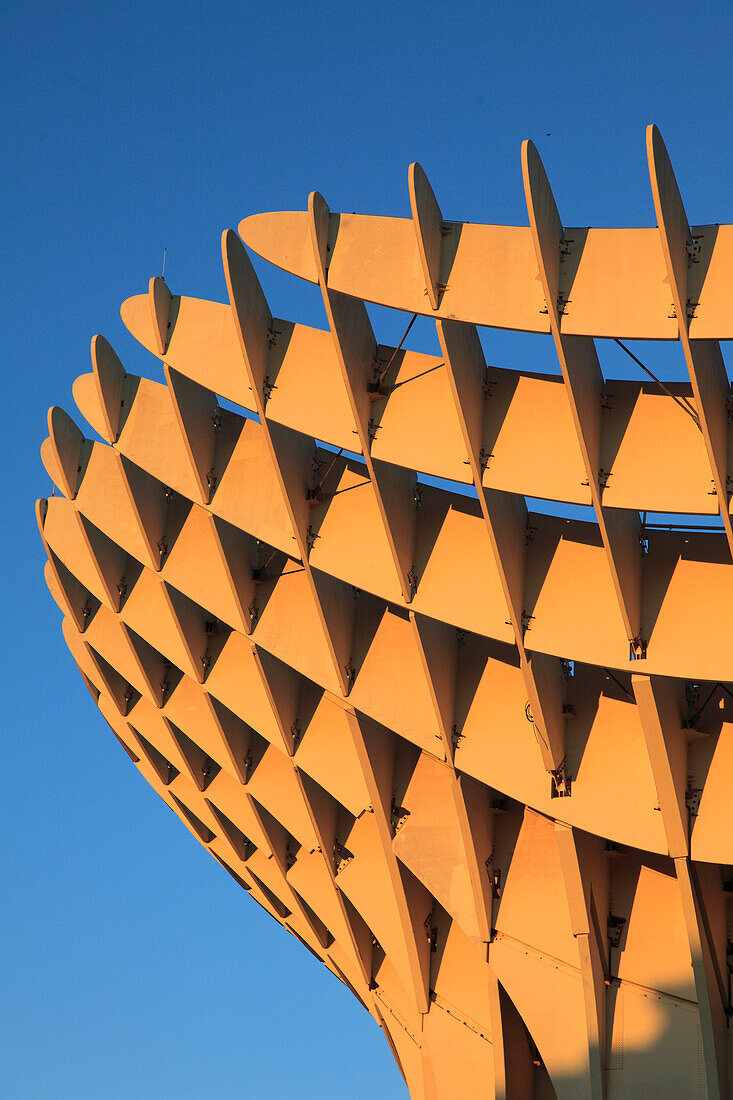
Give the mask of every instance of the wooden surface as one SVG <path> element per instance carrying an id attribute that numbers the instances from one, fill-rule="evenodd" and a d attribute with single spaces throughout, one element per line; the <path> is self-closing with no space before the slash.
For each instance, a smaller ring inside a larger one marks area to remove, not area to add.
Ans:
<path id="1" fill-rule="evenodd" d="M 577 231 L 563 226 L 536 149 L 526 144 L 523 162 L 530 227 L 469 226 L 447 221 L 419 164 L 409 170 L 412 220 L 334 214 L 315 192 L 307 213 L 255 215 L 239 227 L 248 246 L 321 288 L 330 332 L 274 318 L 245 249 L 232 230 L 221 241 L 229 304 L 178 296 L 158 278 L 121 308 L 128 329 L 162 364 L 162 384 L 128 374 L 104 337 L 92 341 L 92 370 L 73 385 L 78 409 L 102 442 L 87 438 L 66 412 L 52 408 L 41 457 L 59 493 L 37 505 L 49 590 L 64 614 L 64 637 L 102 714 L 135 765 L 191 832 L 254 899 L 351 988 L 382 1029 L 414 1097 L 592 1098 L 725 1097 L 729 1094 L 729 955 L 733 853 L 733 680 L 727 379 L 718 341 L 733 336 L 727 293 L 733 232 L 727 225 L 703 230 L 699 264 L 689 261 L 694 238 L 658 131 L 649 131 L 649 158 L 659 229 Z M 665 390 L 650 382 L 604 380 L 592 339 L 611 335 L 682 340 L 691 382 Z M 556 377 L 486 365 L 476 324 L 548 333 L 558 354 Z M 441 357 L 380 346 L 364 300 L 436 317 Z M 677 512 L 680 530 L 643 528 L 641 512 Z M 714 532 L 693 530 L 689 517 L 721 514 L 727 522 Z M 558 515 L 540 514 L 524 497 L 553 499 Z M 584 520 L 562 513 L 564 504 L 589 506 Z"/>

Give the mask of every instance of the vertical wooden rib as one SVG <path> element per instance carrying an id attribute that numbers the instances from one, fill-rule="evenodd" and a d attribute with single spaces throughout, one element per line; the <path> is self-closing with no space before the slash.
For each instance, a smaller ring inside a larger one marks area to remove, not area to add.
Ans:
<path id="1" fill-rule="evenodd" d="M 537 260 L 553 337 L 565 384 L 599 529 L 626 633 L 636 657 L 644 654 L 641 615 L 642 564 L 639 515 L 635 511 L 603 508 L 600 479 L 603 379 L 593 339 L 589 337 L 565 336 L 560 331 L 560 261 L 564 232 L 547 176 L 533 142 L 525 141 L 522 147 L 522 164 L 525 193 Z"/>
<path id="2" fill-rule="evenodd" d="M 351 708 L 346 708 L 347 723 L 371 803 L 371 808 L 394 892 L 394 900 L 399 921 L 401 938 L 404 948 L 404 960 L 393 960 L 407 978 L 406 986 L 418 1013 L 426 1013 L 429 1008 L 429 952 L 424 935 L 418 934 L 416 926 L 422 923 L 412 910 L 405 886 L 400 864 L 392 848 L 392 828 L 390 819 L 391 785 L 393 763 L 388 759 L 394 748 L 386 739 L 391 736 Z"/>
<path id="3" fill-rule="evenodd" d="M 683 202 L 665 144 L 657 127 L 650 124 L 646 134 L 647 154 L 654 204 L 679 332 L 693 390 L 700 426 L 709 460 L 712 480 L 730 552 L 733 559 L 733 530 L 729 508 L 728 458 L 728 403 L 730 388 L 718 340 L 690 340 L 689 323 L 696 304 L 689 301 L 688 286 L 691 234 Z"/>
<path id="4" fill-rule="evenodd" d="M 417 162 L 409 165 L 408 176 L 408 183 L 413 223 L 415 227 L 418 249 L 425 279 L 427 296 L 433 310 L 438 310 L 443 289 L 440 282 L 442 245 L 442 214 L 432 188 L 422 167 Z"/>
<path id="5" fill-rule="evenodd" d="M 606 1024 L 606 988 L 605 945 L 599 937 L 597 924 L 592 915 L 588 867 L 584 866 L 578 831 L 556 820 L 555 835 L 569 910 L 572 931 L 578 949 L 585 1004 L 588 1039 L 588 1095 L 594 1100 L 603 1100 L 606 1095 L 605 1074 Z"/>
<path id="6" fill-rule="evenodd" d="M 632 685 L 656 788 L 670 855 L 673 858 L 689 856 L 689 836 L 688 813 L 685 800 L 688 766 L 688 746 L 685 734 L 681 727 L 677 694 L 680 685 L 666 678 L 632 675 Z"/>
<path id="7" fill-rule="evenodd" d="M 380 517 L 405 601 L 412 602 L 415 585 L 413 567 L 416 515 L 416 476 L 413 471 L 374 459 L 372 455 L 372 401 L 367 387 L 374 377 L 377 346 L 364 301 L 330 290 L 327 283 L 329 209 L 323 197 L 316 191 L 308 197 L 313 247 L 323 299 L 336 352 L 354 418 L 358 440 L 372 485 Z"/>
<path id="8" fill-rule="evenodd" d="M 688 936 L 698 1005 L 699 1020 L 702 1039 L 708 1100 L 727 1100 L 729 1095 L 728 1078 L 728 1032 L 727 1023 L 728 995 L 723 985 L 695 867 L 689 858 L 679 857 L 674 861 Z"/>
<path id="9" fill-rule="evenodd" d="M 524 640 L 524 567 L 527 512 L 523 497 L 483 487 L 481 451 L 482 445 L 483 385 L 486 367 L 476 327 L 462 322 L 438 320 L 436 325 L 456 409 L 468 456 L 469 465 L 505 597 L 533 717 L 539 734 L 538 742 L 546 770 L 555 772 L 562 766 L 564 758 L 564 721 L 562 707 L 562 684 L 559 662 L 555 657 L 527 653 Z"/>
<path id="10" fill-rule="evenodd" d="M 227 230 L 222 236 L 222 254 L 229 296 L 247 375 L 293 527 L 298 550 L 318 612 L 338 683 L 343 695 L 348 694 L 349 686 L 346 669 L 350 666 L 351 624 L 344 622 L 344 605 L 335 590 L 338 583 L 327 577 L 316 577 L 309 563 L 308 526 L 305 480 L 307 471 L 306 451 L 313 447 L 313 441 L 293 431 L 271 423 L 266 417 L 265 398 L 268 340 L 272 325 L 272 317 L 258 280 L 242 243 L 233 231 Z"/>

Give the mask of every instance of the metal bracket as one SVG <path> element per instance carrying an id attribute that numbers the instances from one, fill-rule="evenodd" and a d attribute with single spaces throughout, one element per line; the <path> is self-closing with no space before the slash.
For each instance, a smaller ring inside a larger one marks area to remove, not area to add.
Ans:
<path id="1" fill-rule="evenodd" d="M 437 927 L 433 925 L 434 910 L 431 910 L 426 919 L 424 925 L 427 935 L 428 942 L 430 946 L 431 953 L 435 953 L 437 950 Z"/>
<path id="2" fill-rule="evenodd" d="M 689 237 L 686 243 L 686 249 L 688 260 L 688 265 L 695 263 L 699 263 L 702 250 L 701 239 L 702 241 L 702 235 Z"/>
<path id="3" fill-rule="evenodd" d="M 572 779 L 567 773 L 567 761 L 564 757 L 558 768 L 550 771 L 551 784 L 550 798 L 565 797 L 570 797 L 571 793 Z"/>
<path id="4" fill-rule="evenodd" d="M 691 817 L 696 817 L 698 814 L 703 791 L 701 788 L 688 787 L 685 794 L 685 802 Z"/>
<path id="5" fill-rule="evenodd" d="M 613 914 L 609 914 L 607 920 L 607 931 L 610 944 L 612 948 L 618 948 L 619 946 L 624 927 L 627 923 L 627 919 Z"/>
<path id="6" fill-rule="evenodd" d="M 465 735 L 459 732 L 458 733 L 457 725 L 453 723 L 451 734 L 451 740 L 454 751 L 465 737 Z"/>
<path id="7" fill-rule="evenodd" d="M 247 783 L 249 779 L 253 764 L 253 759 L 251 751 L 248 751 L 244 757 L 242 763 L 242 770 L 245 777 L 244 783 Z"/>
<path id="8" fill-rule="evenodd" d="M 354 858 L 353 854 L 336 838 L 334 842 L 333 850 L 335 870 L 337 876 Z M 375 947 L 379 945 L 374 941 Z"/>
<path id="9" fill-rule="evenodd" d="M 393 830 L 396 834 L 402 828 L 411 813 L 403 807 L 396 804 L 394 797 L 391 803 L 391 813 L 390 817 Z"/>
<path id="10" fill-rule="evenodd" d="M 501 869 L 493 867 L 493 852 L 485 859 L 485 866 L 488 872 L 492 897 L 497 900 L 501 898 Z"/>

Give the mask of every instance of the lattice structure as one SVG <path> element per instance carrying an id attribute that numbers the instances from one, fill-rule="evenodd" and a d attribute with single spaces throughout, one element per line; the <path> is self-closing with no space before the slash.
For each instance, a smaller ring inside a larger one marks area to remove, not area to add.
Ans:
<path id="1" fill-rule="evenodd" d="M 564 229 L 534 145 L 522 149 L 529 228 L 447 223 L 420 167 L 409 170 L 412 219 L 335 215 L 315 192 L 306 212 L 257 215 L 239 225 L 242 240 L 266 259 L 321 286 L 330 332 L 273 318 L 242 241 L 230 230 L 221 242 L 230 304 L 173 295 L 160 277 L 121 307 L 128 330 L 163 363 L 166 386 L 129 375 L 102 336 L 92 340 L 93 371 L 74 383 L 75 403 L 104 443 L 89 441 L 63 411 L 52 408 L 42 460 L 62 495 L 38 503 L 49 587 L 64 612 L 64 637 L 103 715 L 148 782 L 244 889 L 345 982 L 382 1027 L 414 1097 L 725 1097 L 728 1092 L 733 806 L 729 793 L 733 754 L 730 390 L 718 340 L 733 337 L 730 299 L 733 226 L 690 227 L 660 135 L 650 127 L 647 143 L 657 229 Z M 603 380 L 592 337 L 681 340 L 691 384 Z M 549 333 L 562 369 L 557 378 L 486 366 L 476 325 Z M 436 318 L 442 357 L 380 346 L 364 300 Z M 589 506 L 592 522 L 527 512 L 526 496 Z M 648 511 L 679 513 L 680 530 L 646 523 Z M 698 531 L 689 514 L 720 517 L 717 529 Z M 418 480 L 417 473 L 456 483 L 456 492 Z"/>

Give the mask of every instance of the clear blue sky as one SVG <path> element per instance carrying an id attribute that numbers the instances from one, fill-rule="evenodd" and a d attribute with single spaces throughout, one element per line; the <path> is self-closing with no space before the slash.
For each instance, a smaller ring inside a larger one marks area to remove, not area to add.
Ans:
<path id="1" fill-rule="evenodd" d="M 349 993 L 237 888 L 140 778 L 99 717 L 61 640 L 59 615 L 44 586 L 32 503 L 51 489 L 38 457 L 49 404 L 72 408 L 71 381 L 89 368 L 89 337 L 105 333 L 130 369 L 159 377 L 157 363 L 137 350 L 118 317 L 121 300 L 145 289 L 168 247 L 166 278 L 174 291 L 225 300 L 219 233 L 253 211 L 304 208 L 310 189 L 320 189 L 333 209 L 408 215 L 407 165 L 420 160 L 448 219 L 526 224 L 519 146 L 529 136 L 539 145 L 565 224 L 654 224 L 643 137 L 645 125 L 655 120 L 665 137 L 692 222 L 732 222 L 731 3 L 366 3 L 146 3 L 35 5 L 5 0 L 0 72 L 3 222 L 0 341 L 6 389 L 1 411 L 6 513 L 1 577 L 6 653 L 3 672 L 4 798 L 0 1094 L 15 1097 L 294 1097 L 404 1098 L 405 1091 L 380 1033 Z M 274 314 L 323 325 L 317 291 L 258 265 Z M 493 362 L 520 365 L 525 355 L 552 358 L 550 340 L 486 335 Z M 680 371 L 679 349 L 669 346 L 649 352 L 669 377 Z M 433 347 L 434 334 L 416 324 L 411 346 Z M 378 334 L 386 343 L 396 332 L 387 316 Z M 600 351 L 612 374 L 618 361 L 607 348 Z"/>

